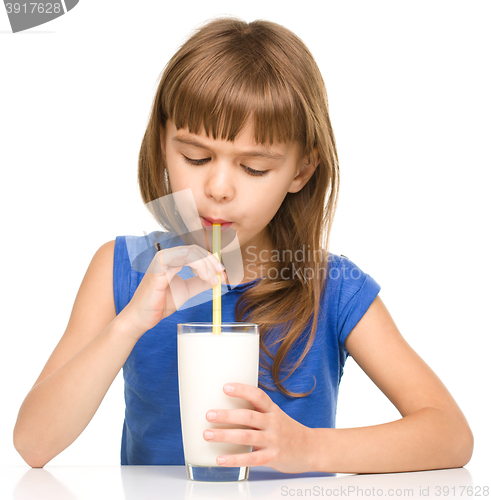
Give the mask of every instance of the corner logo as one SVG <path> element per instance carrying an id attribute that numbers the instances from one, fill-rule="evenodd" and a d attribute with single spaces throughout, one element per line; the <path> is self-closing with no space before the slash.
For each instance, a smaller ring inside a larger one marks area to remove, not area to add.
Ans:
<path id="1" fill-rule="evenodd" d="M 65 14 L 72 9 L 78 4 L 79 0 L 54 0 L 50 2 L 12 2 L 8 0 L 4 0 L 6 10 L 13 33 L 26 30 L 46 23 Z"/>

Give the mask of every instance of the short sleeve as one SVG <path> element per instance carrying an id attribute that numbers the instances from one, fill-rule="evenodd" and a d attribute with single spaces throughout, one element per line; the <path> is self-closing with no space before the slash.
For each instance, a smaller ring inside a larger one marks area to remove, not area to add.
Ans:
<path id="1" fill-rule="evenodd" d="M 338 326 L 337 330 L 340 344 L 344 347 L 346 339 L 350 333 L 366 312 L 382 288 L 372 277 L 364 272 L 350 260 L 346 257 L 342 256 L 339 262 L 339 287 Z"/>
<path id="2" fill-rule="evenodd" d="M 130 287 L 131 273 L 131 267 L 126 242 L 124 236 L 117 236 L 115 240 L 113 268 L 113 290 L 116 313 L 119 314 L 124 309 L 131 299 Z"/>
<path id="3" fill-rule="evenodd" d="M 115 242 L 113 268 L 113 290 L 116 313 L 118 314 L 128 305 L 151 262 L 157 252 L 156 242 L 160 244 L 162 249 L 170 248 L 183 243 L 182 239 L 174 233 L 166 233 L 159 231 L 154 232 L 140 236 L 129 235 L 125 236 L 117 236 Z M 195 276 L 188 266 L 183 266 L 182 270 L 177 273 L 184 279 Z"/>

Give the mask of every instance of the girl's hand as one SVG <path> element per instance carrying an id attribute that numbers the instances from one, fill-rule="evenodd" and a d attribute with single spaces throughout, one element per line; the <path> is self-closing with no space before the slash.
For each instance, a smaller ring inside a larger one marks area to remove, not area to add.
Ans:
<path id="1" fill-rule="evenodd" d="M 216 274 L 221 272 L 221 282 L 225 284 L 225 271 L 215 255 L 196 245 L 188 245 L 159 250 L 154 257 L 130 302 L 121 313 L 128 319 L 140 336 L 177 310 L 181 306 L 189 299 L 197 294 L 209 289 L 219 282 Z M 176 274 L 182 269 L 183 265 L 189 265 L 197 276 L 184 280 Z"/>
<path id="2" fill-rule="evenodd" d="M 250 385 L 235 383 L 224 385 L 224 392 L 229 396 L 242 398 L 252 403 L 254 410 L 244 409 L 218 410 L 212 410 L 207 413 L 207 420 L 214 423 L 243 425 L 253 429 L 207 429 L 204 433 L 204 437 L 207 441 L 232 443 L 253 446 L 253 451 L 249 453 L 219 456 L 216 461 L 218 465 L 229 467 L 256 466 L 267 466 L 281 472 L 289 473 L 310 472 L 311 442 L 311 429 L 301 424 L 290 417 L 277 406 L 263 390 Z"/>

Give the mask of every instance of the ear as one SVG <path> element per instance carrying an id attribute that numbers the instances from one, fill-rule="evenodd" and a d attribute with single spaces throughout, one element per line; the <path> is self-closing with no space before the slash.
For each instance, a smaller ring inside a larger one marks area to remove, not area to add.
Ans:
<path id="1" fill-rule="evenodd" d="M 297 174 L 294 178 L 287 192 L 294 193 L 299 192 L 309 180 L 315 171 L 320 162 L 320 158 L 317 147 L 314 148 L 310 156 L 304 157 L 301 161 L 297 170 Z"/>

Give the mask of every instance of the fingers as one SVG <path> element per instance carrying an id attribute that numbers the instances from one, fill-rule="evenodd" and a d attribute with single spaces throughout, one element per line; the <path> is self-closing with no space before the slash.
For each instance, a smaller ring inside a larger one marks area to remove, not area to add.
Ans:
<path id="1" fill-rule="evenodd" d="M 217 464 L 221 466 L 228 467 L 238 467 L 257 466 L 266 465 L 270 462 L 271 458 L 271 452 L 264 450 L 254 451 L 254 452 L 238 454 L 234 455 L 225 455 L 217 457 Z"/>
<path id="2" fill-rule="evenodd" d="M 217 457 L 217 464 L 222 466 L 229 467 L 235 467 L 258 466 L 264 465 L 268 463 L 271 459 L 270 454 L 267 450 L 261 450 L 259 451 L 255 451 L 250 453 L 246 453 L 234 455 L 226 455 Z"/>
<path id="3" fill-rule="evenodd" d="M 217 427 L 206 429 L 202 435 L 205 440 L 211 442 L 221 442 L 240 445 L 252 446 L 254 451 L 250 453 L 244 453 L 232 455 L 217 456 L 217 465 L 233 467 L 242 466 L 268 465 L 275 457 L 277 452 L 274 444 L 275 438 L 271 431 L 272 424 L 274 429 L 277 406 L 264 391 L 254 386 L 238 383 L 232 383 L 224 385 L 224 392 L 230 396 L 242 398 L 252 403 L 255 408 L 254 410 L 244 409 L 220 409 L 208 411 L 206 415 L 208 422 L 215 424 L 227 424 L 244 428 L 223 428 Z"/>
<path id="4" fill-rule="evenodd" d="M 226 394 L 232 397 L 238 397 L 249 401 L 253 406 L 256 411 L 267 413 L 273 410 L 275 405 L 269 396 L 262 390 L 257 387 L 250 385 L 239 383 L 231 383 L 225 385 L 223 389 Z"/>
<path id="5" fill-rule="evenodd" d="M 160 291 L 161 292 L 165 291 L 170 284 L 175 275 L 182 269 L 182 265 L 178 267 L 167 267 L 164 271 L 162 275 L 163 276 L 165 276 L 165 280 L 164 278 L 163 281 L 158 281 L 154 285 L 156 291 Z"/>
<path id="6" fill-rule="evenodd" d="M 210 284 L 210 280 L 206 281 L 202 280 L 201 277 L 197 276 L 183 281 L 184 285 L 187 289 L 186 300 L 189 300 L 189 298 L 193 297 L 200 293 L 210 289 L 215 285 L 211 283 Z M 221 276 L 221 283 L 226 285 L 226 275 L 224 271 Z M 171 291 L 173 291 L 173 281 L 171 287 Z"/>
<path id="7" fill-rule="evenodd" d="M 203 434 L 203 438 L 209 442 L 221 442 L 240 445 L 250 446 L 259 451 L 234 455 L 222 456 L 217 457 L 217 464 L 227 466 L 249 466 L 266 464 L 270 459 L 271 452 L 266 450 L 260 451 L 268 446 L 263 430 L 245 429 L 229 429 L 213 428 L 211 429 L 206 429 Z M 237 410 L 233 419 L 234 423 L 241 421 L 249 421 L 248 417 L 242 418 L 238 417 L 243 410 Z M 253 413 L 257 413 L 250 410 L 244 410 Z"/>
<path id="8" fill-rule="evenodd" d="M 251 446 L 262 447 L 264 446 L 264 444 L 261 432 L 256 430 L 240 429 L 224 429 L 215 428 L 211 429 L 204 430 L 203 436 L 206 441 L 215 442 L 224 442 L 232 444 Z"/>
<path id="9" fill-rule="evenodd" d="M 226 423 L 246 426 L 255 429 L 261 430 L 265 428 L 265 414 L 259 413 L 259 412 L 247 409 L 231 409 L 229 410 L 211 410 L 207 412 L 206 417 L 209 422 L 216 423 Z"/>
<path id="10" fill-rule="evenodd" d="M 202 280 L 207 281 L 213 286 L 219 283 L 219 279 L 216 274 L 222 275 L 224 269 L 218 260 L 215 255 L 202 248 L 197 245 L 189 245 L 190 252 L 186 260 L 188 266 L 197 271 L 197 274 Z"/>
<path id="11" fill-rule="evenodd" d="M 197 245 L 184 246 L 168 248 L 158 251 L 149 267 L 147 271 L 161 274 L 167 271 L 171 267 L 181 267 L 187 264 L 200 279 L 211 284 L 208 288 L 202 288 L 205 290 L 219 283 L 222 279 L 224 283 L 224 268 L 218 260 L 215 255 L 202 248 Z M 220 278 L 216 277 L 219 273 Z"/>
<path id="12" fill-rule="evenodd" d="M 158 251 L 154 257 L 147 270 L 147 273 L 163 274 L 171 267 L 180 267 L 186 264 L 186 258 L 189 253 L 189 248 L 185 247 L 174 247 Z"/>

